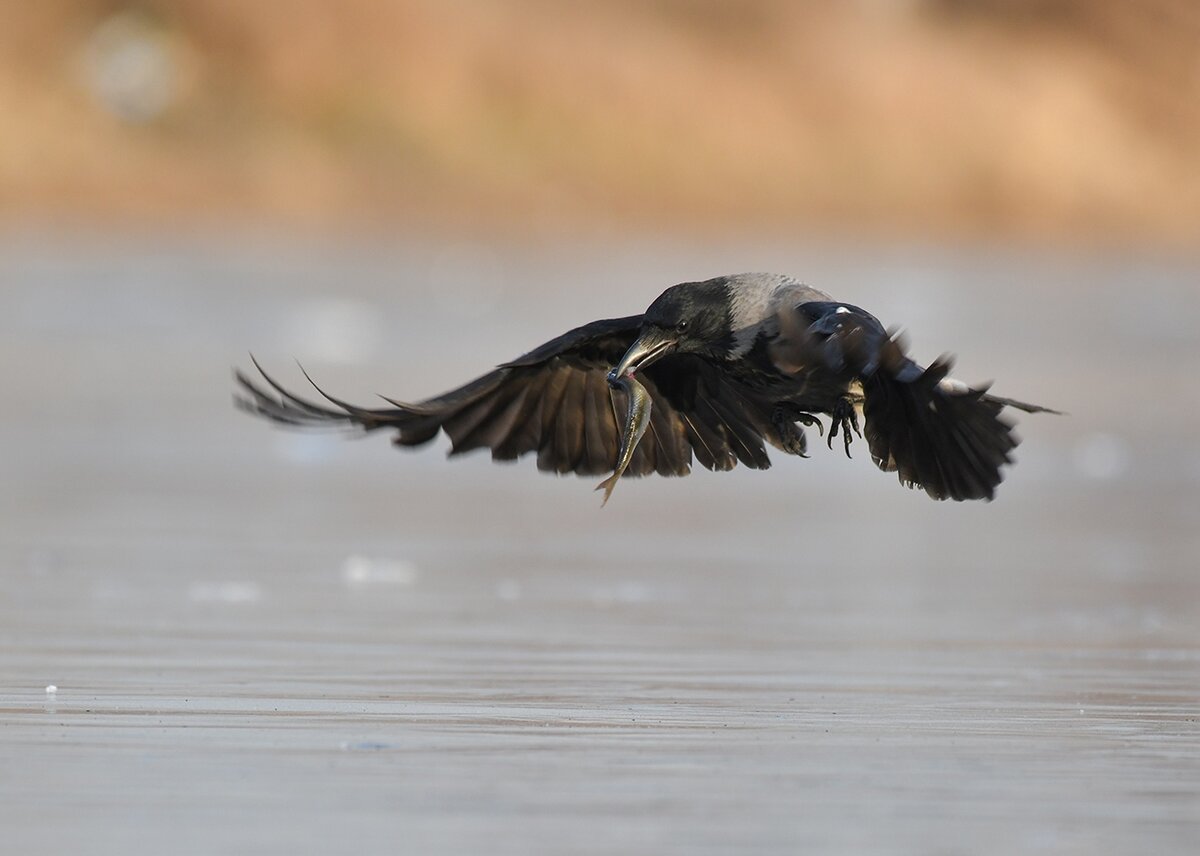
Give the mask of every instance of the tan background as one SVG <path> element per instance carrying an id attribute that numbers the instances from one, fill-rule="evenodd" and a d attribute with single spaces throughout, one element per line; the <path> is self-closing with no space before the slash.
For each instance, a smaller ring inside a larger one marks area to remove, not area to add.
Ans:
<path id="1" fill-rule="evenodd" d="M 45 0 L 0 6 L 0 218 L 21 223 L 263 223 L 299 226 L 489 232 L 765 231 L 787 237 L 796 231 L 1193 246 L 1200 226 L 1200 6 L 1188 0 L 983 0 L 861 0 L 845 3 L 690 0 L 552 2 L 548 0 L 341 0 L 189 0 L 127 4 L 81 0 Z"/>

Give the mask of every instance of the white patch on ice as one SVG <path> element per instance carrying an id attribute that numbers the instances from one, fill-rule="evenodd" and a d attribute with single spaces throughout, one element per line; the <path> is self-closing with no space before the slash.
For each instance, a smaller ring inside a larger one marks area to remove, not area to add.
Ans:
<path id="1" fill-rule="evenodd" d="M 57 694 L 58 688 L 55 684 L 50 684 L 45 687 L 45 691 L 47 695 L 52 695 Z"/>
<path id="2" fill-rule="evenodd" d="M 305 465 L 312 465 L 321 463 L 332 458 L 343 445 L 339 442 L 345 438 L 335 433 L 308 433 L 279 431 L 273 433 L 273 447 L 280 458 L 292 464 Z"/>
<path id="3" fill-rule="evenodd" d="M 366 363 L 375 355 L 382 340 L 382 328 L 377 312 L 370 304 L 352 299 L 327 297 L 304 300 L 294 307 L 285 320 L 284 344 L 286 348 L 306 361 L 354 365 Z"/>
<path id="4" fill-rule="evenodd" d="M 591 599 L 594 605 L 604 608 L 620 605 L 629 605 L 645 603 L 652 599 L 652 591 L 646 584 L 634 581 L 624 581 L 611 586 L 594 589 L 591 593 Z"/>
<path id="5" fill-rule="evenodd" d="M 496 585 L 495 590 L 496 597 L 503 601 L 512 602 L 519 600 L 522 594 L 522 589 L 520 583 L 515 580 L 502 580 Z"/>
<path id="6" fill-rule="evenodd" d="M 346 558 L 341 565 L 341 574 L 343 581 L 347 586 L 356 587 L 378 584 L 409 586 L 414 584 L 418 578 L 417 568 L 412 563 L 405 560 L 371 557 L 356 554 Z"/>
<path id="7" fill-rule="evenodd" d="M 1096 432 L 1083 436 L 1075 446 L 1073 458 L 1076 469 L 1085 477 L 1096 480 L 1110 480 L 1122 476 L 1130 466 L 1130 455 L 1127 442 L 1121 437 L 1110 433 Z"/>
<path id="8" fill-rule="evenodd" d="M 238 604 L 254 603 L 262 599 L 262 590 L 259 584 L 249 581 L 220 581 L 218 582 L 197 582 L 190 585 L 188 591 L 189 600 L 200 603 L 215 603 Z"/>

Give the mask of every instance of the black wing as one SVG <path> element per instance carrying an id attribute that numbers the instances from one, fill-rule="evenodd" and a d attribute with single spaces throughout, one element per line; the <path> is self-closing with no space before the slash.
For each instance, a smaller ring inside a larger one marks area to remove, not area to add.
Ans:
<path id="1" fill-rule="evenodd" d="M 1000 413 L 1006 405 L 1030 412 L 1056 412 L 1043 407 L 987 395 L 987 388 L 972 388 L 945 382 L 953 361 L 943 356 L 925 369 L 906 356 L 903 341 L 889 335 L 876 318 L 858 307 L 830 302 L 815 302 L 798 305 L 795 314 L 804 320 L 789 331 L 792 350 L 786 359 L 819 363 L 832 373 L 859 381 L 863 391 L 864 432 L 873 458 L 881 470 L 896 471 L 904 485 L 920 487 L 934 499 L 991 499 L 1003 478 L 1001 468 L 1012 462 L 1011 453 L 1019 443 L 1013 424 Z"/>
<path id="2" fill-rule="evenodd" d="M 539 470 L 593 476 L 612 471 L 617 462 L 620 434 L 628 402 L 623 392 L 610 389 L 605 376 L 637 336 L 641 315 L 593 322 L 569 332 L 455 390 L 413 405 L 391 400 L 388 408 L 363 408 L 331 397 L 317 389 L 328 403 L 317 403 L 291 393 L 255 364 L 266 385 L 235 371 L 240 390 L 234 401 L 240 408 L 280 424 L 295 426 L 352 426 L 368 431 L 394 429 L 396 445 L 416 446 L 429 442 L 442 430 L 451 439 L 451 455 L 487 447 L 495 460 L 511 460 L 535 452 Z M 740 462 L 760 470 L 770 466 L 763 441 L 780 444 L 768 403 L 752 399 L 729 383 L 714 367 L 694 357 L 680 355 L 663 358 L 638 376 L 653 400 L 650 428 L 636 449 L 626 475 L 687 475 L 693 455 L 707 469 L 728 470 Z"/>

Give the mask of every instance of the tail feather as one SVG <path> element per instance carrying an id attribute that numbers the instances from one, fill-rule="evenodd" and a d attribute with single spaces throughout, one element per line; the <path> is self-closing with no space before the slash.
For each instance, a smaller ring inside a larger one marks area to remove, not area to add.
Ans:
<path id="1" fill-rule="evenodd" d="M 988 399 L 982 391 L 950 392 L 937 383 L 949 368 L 948 362 L 937 361 L 927 369 L 916 382 L 906 383 L 879 372 L 864 381 L 865 434 L 874 459 L 881 468 L 896 471 L 901 481 L 910 487 L 919 486 L 934 499 L 991 499 L 1003 478 L 1002 467 L 1012 462 L 1011 452 L 1020 443 L 1011 422 L 1000 414 L 1003 405 Z"/>
<path id="2" fill-rule="evenodd" d="M 1056 415 L 1067 415 L 1062 411 L 1039 405 L 1024 402 L 1009 398 L 994 395 L 986 393 L 982 396 L 985 401 L 1004 407 L 1010 407 L 1028 413 L 1046 413 Z"/>
<path id="3" fill-rule="evenodd" d="M 990 394 L 987 387 L 974 388 L 948 377 L 953 359 L 944 355 L 924 369 L 906 355 L 906 344 L 899 335 L 889 334 L 871 313 L 849 304 L 815 302 L 799 305 L 799 313 L 810 325 L 798 331 L 795 315 L 785 319 L 784 329 L 790 340 L 783 354 L 798 362 L 814 358 L 834 373 L 859 379 L 863 392 L 864 432 L 874 460 L 883 469 L 896 472 L 906 486 L 920 487 L 934 499 L 991 499 L 1003 478 L 1002 468 L 1012 462 L 1012 452 L 1020 442 L 1012 422 L 1000 413 L 1006 406 L 1029 413 L 1058 413 L 1052 409 Z"/>

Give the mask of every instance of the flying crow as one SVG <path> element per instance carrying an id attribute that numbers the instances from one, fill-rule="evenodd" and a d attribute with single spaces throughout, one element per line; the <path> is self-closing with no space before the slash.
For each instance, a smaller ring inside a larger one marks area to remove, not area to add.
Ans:
<path id="1" fill-rule="evenodd" d="M 848 455 L 853 433 L 864 436 L 875 464 L 936 499 L 991 499 L 1018 440 L 1002 411 L 1005 406 L 1029 412 L 1055 411 L 989 394 L 986 387 L 970 387 L 947 376 L 952 362 L 944 356 L 925 368 L 907 358 L 902 340 L 889 334 L 873 315 L 783 275 L 742 274 L 673 286 L 661 294 L 643 314 L 592 322 L 572 330 L 448 393 L 414 404 L 385 399 L 391 407 L 364 409 L 318 391 L 326 401 L 320 404 L 291 393 L 258 367 L 266 386 L 237 371 L 237 406 L 278 423 L 294 426 L 352 426 L 368 431 L 391 429 L 399 446 L 419 446 L 446 432 L 454 455 L 486 447 L 497 461 L 535 453 L 539 470 L 592 476 L 612 471 L 628 449 L 621 436 L 632 388 L 649 397 L 649 414 L 627 462 L 627 475 L 687 476 L 694 458 L 709 470 L 770 467 L 767 444 L 789 454 L 806 455 L 805 425 L 825 431 L 817 415 L 829 418 L 828 444 L 840 433 Z"/>

